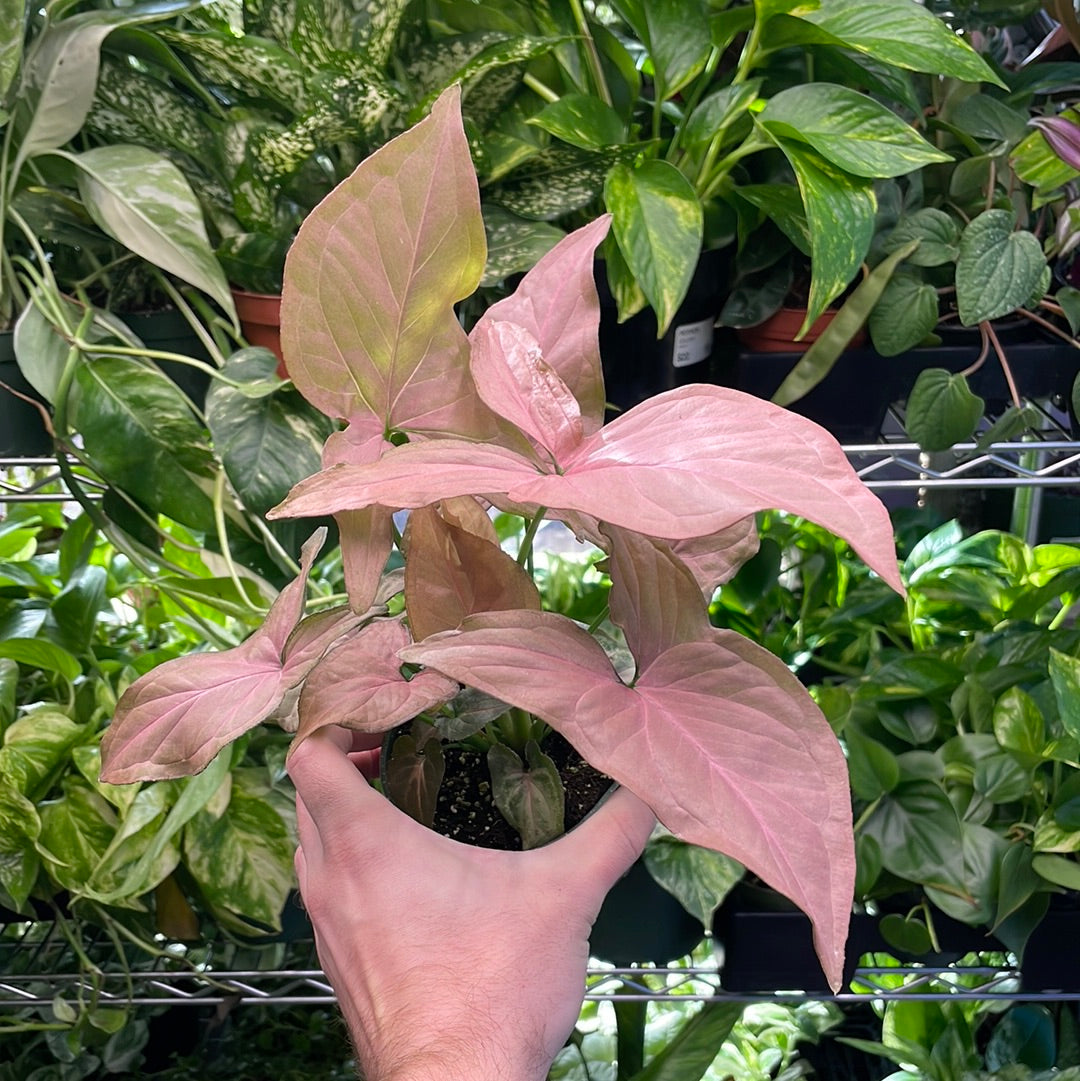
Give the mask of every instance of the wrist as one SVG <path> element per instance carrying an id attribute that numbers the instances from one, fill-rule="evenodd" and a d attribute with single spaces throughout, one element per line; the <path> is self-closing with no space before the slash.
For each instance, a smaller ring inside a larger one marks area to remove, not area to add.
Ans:
<path id="1" fill-rule="evenodd" d="M 441 1041 L 439 1048 L 404 1052 L 398 1056 L 378 1054 L 374 1056 L 361 1055 L 363 1081 L 446 1081 L 449 1077 L 457 1081 L 545 1081 L 550 1065 L 543 1056 L 523 1054 L 495 1046 L 479 1037 L 474 1041 Z"/>

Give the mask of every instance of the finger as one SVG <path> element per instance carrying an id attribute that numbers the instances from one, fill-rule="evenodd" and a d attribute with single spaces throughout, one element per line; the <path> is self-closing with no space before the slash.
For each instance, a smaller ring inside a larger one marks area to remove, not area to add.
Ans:
<path id="1" fill-rule="evenodd" d="M 620 786 L 604 799 L 590 815 L 566 835 L 540 851 L 547 852 L 564 868 L 569 865 L 580 869 L 580 879 L 602 895 L 623 875 L 641 854 L 656 823 L 652 810 L 629 790 Z"/>
<path id="2" fill-rule="evenodd" d="M 383 798 L 371 788 L 340 745 L 340 738 L 320 729 L 294 749 L 287 761 L 287 768 L 296 788 L 298 796 L 318 833 L 325 835 L 326 831 L 342 824 L 355 825 L 360 814 L 358 804 L 368 805 L 369 801 L 382 802 Z"/>
<path id="3" fill-rule="evenodd" d="M 372 781 L 380 776 L 380 760 L 381 750 L 377 747 L 372 749 L 352 751 L 348 757 L 355 767 L 368 781 Z"/>

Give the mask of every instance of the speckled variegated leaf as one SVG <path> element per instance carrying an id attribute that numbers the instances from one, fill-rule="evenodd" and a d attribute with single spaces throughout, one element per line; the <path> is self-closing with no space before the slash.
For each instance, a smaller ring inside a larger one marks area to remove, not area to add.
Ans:
<path id="1" fill-rule="evenodd" d="M 521 218 L 496 205 L 484 205 L 483 211 L 488 250 L 488 254 L 481 286 L 494 286 L 514 274 L 528 270 L 565 235 L 562 230 L 548 223 Z"/>
<path id="2" fill-rule="evenodd" d="M 86 120 L 86 130 L 112 143 L 132 143 L 156 149 L 173 149 L 187 155 L 204 168 L 217 169 L 217 144 L 209 125 L 207 115 L 186 97 L 170 91 L 160 81 L 133 67 L 107 57 L 103 60 L 92 109 Z"/>
<path id="3" fill-rule="evenodd" d="M 485 189 L 485 197 L 521 217 L 550 222 L 583 207 L 600 195 L 609 169 L 619 162 L 630 161 L 640 153 L 640 145 L 590 152 L 572 148 L 549 148 L 534 155 L 510 177 Z"/>
<path id="4" fill-rule="evenodd" d="M 197 198 L 182 173 L 173 164 L 147 148 L 119 145 L 96 148 L 66 157 L 77 167 L 80 194 L 90 215 L 101 228 L 138 255 L 207 293 L 235 319 L 233 304 L 228 285 L 210 247 Z"/>
<path id="5" fill-rule="evenodd" d="M 1 0 L 0 5 L 0 102 L 4 99 L 20 65 L 23 45 L 23 23 L 25 15 L 25 5 L 23 0 Z M 2 111 L 0 111 L 0 124 L 4 123 Z"/>
<path id="6" fill-rule="evenodd" d="M 408 0 L 355 0 L 352 5 L 359 15 L 359 29 L 354 51 L 365 56 L 370 64 L 381 67 L 387 63 L 394 54 L 395 43 L 401 27 L 402 19 L 408 7 Z"/>
<path id="7" fill-rule="evenodd" d="M 238 39 L 235 35 L 222 32 L 204 31 L 199 32 L 165 29 L 159 32 L 162 39 L 191 61 L 205 82 L 237 92 L 242 101 L 263 98 L 293 112 L 301 112 L 308 106 L 307 81 L 314 75 L 292 53 L 271 41 L 251 35 Z"/>
<path id="8" fill-rule="evenodd" d="M 493 42 L 468 58 L 458 67 L 448 72 L 440 83 L 435 84 L 418 106 L 412 110 L 409 120 L 415 121 L 426 111 L 430 104 L 448 85 L 457 82 L 467 89 L 472 87 L 490 72 L 506 67 L 516 67 L 548 53 L 565 39 L 558 38 L 521 37 Z"/>
<path id="9" fill-rule="evenodd" d="M 795 171 L 806 212 L 812 247 L 812 281 L 805 327 L 809 327 L 856 276 L 868 250 L 873 235 L 876 201 L 870 181 L 843 173 L 804 144 L 786 139 L 776 139 Z"/>
<path id="10" fill-rule="evenodd" d="M 932 163 L 952 160 L 950 155 L 935 148 L 918 134 L 910 124 L 868 96 L 845 87 L 823 83 L 812 83 L 782 91 L 774 96 L 758 116 L 759 123 L 780 139 L 801 141 L 809 144 L 826 159 L 847 173 L 868 178 L 901 176 Z"/>

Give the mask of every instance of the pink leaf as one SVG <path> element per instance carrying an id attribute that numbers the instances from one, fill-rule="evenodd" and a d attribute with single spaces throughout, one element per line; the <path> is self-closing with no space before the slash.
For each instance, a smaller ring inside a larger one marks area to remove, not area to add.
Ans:
<path id="1" fill-rule="evenodd" d="M 467 339 L 453 311 L 454 303 L 470 295 L 479 283 L 487 253 L 476 179 L 460 117 L 460 91 L 456 86 L 442 95 L 428 117 L 372 154 L 306 217 L 288 254 L 282 301 L 282 345 L 289 373 L 304 396 L 327 415 L 340 418 L 374 417 L 384 430 L 450 431 L 484 438 L 495 426 L 476 397 L 467 368 Z"/>
<path id="2" fill-rule="evenodd" d="M 560 471 L 541 471 L 537 464 L 509 450 L 449 440 L 398 447 L 369 467 L 337 467 L 301 482 L 270 517 L 320 514 L 374 504 L 415 508 L 451 495 L 504 495 L 514 502 L 591 515 L 598 520 L 659 538 L 679 540 L 713 535 L 762 509 L 777 508 L 804 516 L 842 537 L 894 588 L 902 592 L 890 519 L 884 507 L 856 476 L 835 439 L 815 423 L 753 396 L 717 386 L 691 385 L 647 399 L 584 441 L 571 457 L 559 463 Z"/>
<path id="3" fill-rule="evenodd" d="M 731 855 L 800 905 L 813 921 L 821 961 L 833 987 L 839 986 L 855 877 L 851 814 L 846 762 L 831 729 L 808 695 L 778 659 L 733 632 L 712 631 L 706 640 L 673 645 L 645 668 L 633 689 L 620 682 L 597 643 L 569 621 L 550 613 L 498 613 L 467 620 L 460 631 L 446 632 L 401 651 L 402 658 L 428 666 L 537 715 L 562 732 L 590 763 L 645 799 L 667 827 L 684 839 Z"/>
<path id="4" fill-rule="evenodd" d="M 595 250 L 608 231 L 610 217 L 605 215 L 563 239 L 530 270 L 511 296 L 492 305 L 479 320 L 470 337 L 474 344 L 489 322 L 511 322 L 527 330 L 538 344 L 544 360 L 556 371 L 578 402 L 585 434 L 590 435 L 601 427 L 604 413 L 604 387 L 598 338 L 600 312 L 593 272 Z M 483 394 L 482 379 L 473 356 L 473 374 Z"/>
<path id="5" fill-rule="evenodd" d="M 480 320 L 471 337 L 471 366 L 478 393 L 492 410 L 512 423 L 550 454 L 541 454 L 541 460 L 558 460 L 572 452 L 584 438 L 579 404 L 557 373 L 547 362 L 535 337 L 526 329 L 514 323 Z"/>
<path id="6" fill-rule="evenodd" d="M 456 628 L 469 614 L 510 609 L 541 609 L 541 598 L 531 576 L 498 546 L 496 540 L 478 536 L 446 519 L 434 506 L 413 510 L 406 531 L 405 597 L 409 623 L 413 636 L 419 640 L 439 631 Z"/>
<path id="7" fill-rule="evenodd" d="M 336 515 L 346 590 L 354 611 L 364 611 L 370 607 L 393 545 L 392 511 L 377 505 L 358 510 L 343 510 Z M 385 440 L 382 426 L 369 418 L 367 422 L 351 422 L 344 431 L 332 434 L 323 448 L 323 466 L 330 466 L 339 463 L 364 464 L 378 459 L 385 449 L 393 446 Z"/>
<path id="8" fill-rule="evenodd" d="M 302 615 L 305 590 L 311 565 L 326 535 L 323 528 L 304 544 L 302 551 L 301 574 L 278 594 L 263 625 L 238 647 L 220 652 L 195 653 L 169 661 L 136 680 L 120 697 L 113 719 L 102 740 L 102 779 L 110 784 L 181 777 L 205 768 L 220 749 L 257 724 L 275 710 L 288 690 L 302 680 L 317 659 L 308 641 L 285 671 L 286 646 Z"/>
<path id="9" fill-rule="evenodd" d="M 421 671 L 408 680 L 401 674 L 397 652 L 409 643 L 408 631 L 400 620 L 379 620 L 369 624 L 328 653 L 309 674 L 301 693 L 299 707 L 300 722 L 294 746 L 318 729 L 335 724 L 365 732 L 381 732 L 449 700 L 458 690 L 458 683 L 433 670 Z"/>
<path id="10" fill-rule="evenodd" d="M 756 554 L 760 545 L 756 517 L 748 516 L 735 524 L 709 536 L 676 541 L 671 544 L 672 551 L 688 568 L 694 576 L 706 600 L 711 601 L 717 587 L 730 580 L 743 564 Z"/>
<path id="11" fill-rule="evenodd" d="M 611 554 L 610 571 L 612 582 L 609 604 L 612 621 L 623 630 L 629 647 L 641 671 L 674 645 L 702 639 L 711 633 L 708 611 L 700 589 L 688 568 L 675 557 L 668 546 L 627 530 L 608 527 L 602 530 Z"/>

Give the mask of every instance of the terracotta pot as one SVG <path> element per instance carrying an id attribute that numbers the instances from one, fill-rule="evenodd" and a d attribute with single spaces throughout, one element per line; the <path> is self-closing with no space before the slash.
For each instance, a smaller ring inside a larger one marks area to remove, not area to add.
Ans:
<path id="1" fill-rule="evenodd" d="M 250 345 L 265 347 L 278 358 L 278 375 L 283 378 L 287 377 L 280 342 L 280 318 L 281 294 L 257 294 L 233 288 L 232 293 L 244 335 Z"/>
<path id="2" fill-rule="evenodd" d="M 756 352 L 802 353 L 806 351 L 831 323 L 836 314 L 836 310 L 828 310 L 818 318 L 804 337 L 796 342 L 795 338 L 806 316 L 806 309 L 782 307 L 773 315 L 756 326 L 738 329 L 736 333 L 740 342 L 748 348 Z M 866 341 L 865 329 L 860 329 L 850 341 L 848 348 L 856 348 Z"/>

